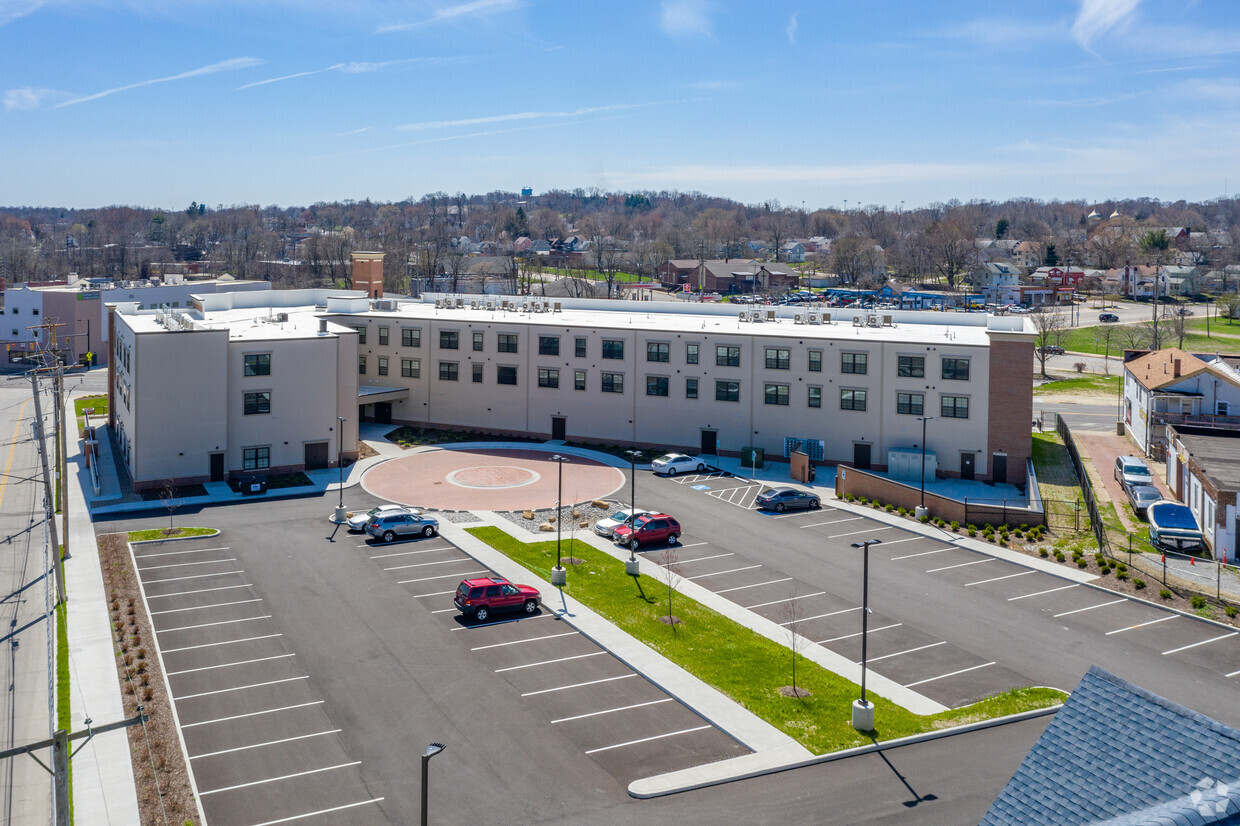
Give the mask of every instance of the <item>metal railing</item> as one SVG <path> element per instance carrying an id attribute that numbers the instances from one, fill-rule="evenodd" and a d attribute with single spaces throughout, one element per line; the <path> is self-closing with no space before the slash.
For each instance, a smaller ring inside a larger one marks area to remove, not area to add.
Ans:
<path id="1" fill-rule="evenodd" d="M 1078 477 L 1089 516 L 1092 529 L 1101 552 L 1113 558 L 1106 526 L 1103 520 L 1089 477 L 1086 472 L 1068 425 L 1061 415 L 1056 414 L 1056 430 L 1064 442 Z"/>

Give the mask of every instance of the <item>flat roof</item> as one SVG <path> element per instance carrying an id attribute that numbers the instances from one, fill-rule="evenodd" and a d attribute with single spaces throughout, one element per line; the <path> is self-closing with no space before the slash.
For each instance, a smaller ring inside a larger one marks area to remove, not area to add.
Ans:
<path id="1" fill-rule="evenodd" d="M 1192 434 L 1178 433 L 1178 441 L 1188 450 L 1194 461 L 1215 485 L 1222 490 L 1240 490 L 1240 437 L 1196 435 Z"/>

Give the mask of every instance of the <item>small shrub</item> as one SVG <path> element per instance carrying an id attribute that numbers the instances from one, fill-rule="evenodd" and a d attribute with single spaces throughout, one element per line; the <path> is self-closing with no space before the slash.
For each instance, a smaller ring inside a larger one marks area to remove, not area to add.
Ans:
<path id="1" fill-rule="evenodd" d="M 1224 608 L 1225 612 L 1228 618 L 1236 618 L 1238 611 L 1236 606 L 1229 605 Z"/>
<path id="2" fill-rule="evenodd" d="M 1018 526 L 1020 530 L 1024 531 L 1028 530 L 1029 527 L 1027 523 L 1022 523 Z"/>
<path id="3" fill-rule="evenodd" d="M 1063 552 L 1057 549 L 1054 553 L 1056 560 L 1060 562 L 1064 562 L 1066 558 Z"/>
<path id="4" fill-rule="evenodd" d="M 866 497 L 858 497 L 857 501 L 860 505 L 864 505 L 868 504 L 868 501 Z"/>
<path id="5" fill-rule="evenodd" d="M 1082 558 L 1077 560 L 1077 564 L 1079 568 L 1083 569 L 1088 566 L 1088 561 Z"/>
<path id="6" fill-rule="evenodd" d="M 884 510 L 887 512 L 891 512 L 894 509 L 892 504 L 889 503 L 884 506 Z"/>
<path id="7" fill-rule="evenodd" d="M 1172 592 L 1168 589 L 1165 588 L 1160 590 L 1159 595 L 1165 600 L 1170 600 L 1173 596 Z"/>
<path id="8" fill-rule="evenodd" d="M 899 507 L 897 513 L 902 516 L 907 516 L 908 512 L 906 508 L 902 507 Z"/>
<path id="9" fill-rule="evenodd" d="M 1140 590 L 1146 588 L 1146 582 L 1142 579 L 1138 578 L 1134 578 L 1133 583 L 1136 589 Z"/>
<path id="10" fill-rule="evenodd" d="M 969 530 L 976 530 L 976 526 L 974 524 L 970 523 L 967 526 Z"/>
<path id="11" fill-rule="evenodd" d="M 976 529 L 970 525 L 967 532 L 970 537 L 975 537 L 977 533 Z"/>
<path id="12" fill-rule="evenodd" d="M 1122 563 L 1117 563 L 1116 566 L 1120 573 L 1127 573 L 1128 569 L 1126 564 Z"/>
<path id="13" fill-rule="evenodd" d="M 1122 581 L 1128 579 L 1128 574 L 1123 571 L 1117 571 L 1116 576 L 1117 579 Z"/>
<path id="14" fill-rule="evenodd" d="M 1082 361 L 1079 361 L 1074 363 L 1073 367 L 1078 374 L 1083 373 L 1086 368 L 1086 363 Z"/>
<path id="15" fill-rule="evenodd" d="M 1192 607 L 1199 610 L 1206 606 L 1206 601 L 1204 597 L 1197 595 L 1193 595 L 1190 600 Z"/>
<path id="16" fill-rule="evenodd" d="M 1049 551 L 1045 548 L 1039 548 L 1039 553 L 1041 557 L 1045 558 L 1049 556 Z"/>
<path id="17" fill-rule="evenodd" d="M 930 520 L 928 515 L 922 515 L 922 516 L 918 518 L 921 523 L 926 523 Z"/>
<path id="18" fill-rule="evenodd" d="M 854 501 L 854 496 L 851 494 L 845 494 L 844 499 L 846 502 L 850 502 Z"/>
<path id="19" fill-rule="evenodd" d="M 960 527 L 959 521 L 954 520 L 950 522 L 951 531 L 955 532 L 958 531 Z"/>
<path id="20" fill-rule="evenodd" d="M 879 501 L 875 500 L 871 500 L 871 503 L 870 503 L 872 507 L 877 509 L 882 507 L 882 505 Z"/>
<path id="21" fill-rule="evenodd" d="M 1102 576 L 1106 576 L 1110 574 L 1112 569 L 1108 566 L 1105 565 L 1100 567 L 1099 571 Z"/>
<path id="22" fill-rule="evenodd" d="M 1104 564 L 1105 560 L 1105 556 L 1100 552 L 1094 554 L 1095 562 L 1099 565 Z"/>

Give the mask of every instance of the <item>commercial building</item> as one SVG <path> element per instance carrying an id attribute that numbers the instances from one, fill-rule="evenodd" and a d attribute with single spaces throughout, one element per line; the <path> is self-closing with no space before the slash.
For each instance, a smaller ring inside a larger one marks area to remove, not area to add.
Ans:
<path id="1" fill-rule="evenodd" d="M 1166 459 L 1167 483 L 1173 495 L 1191 510 L 1201 529 L 1206 544 L 1217 558 L 1236 559 L 1236 542 L 1240 532 L 1240 431 L 1169 425 L 1166 429 L 1169 444 Z"/>
<path id="2" fill-rule="evenodd" d="M 116 374 L 114 410 L 128 440 L 127 456 L 136 484 L 150 481 L 155 470 L 184 479 L 206 477 L 210 453 L 228 474 L 296 466 L 310 456 L 303 445 L 331 440 L 336 415 L 349 419 L 344 452 L 353 451 L 356 419 L 580 441 L 640 445 L 730 456 L 755 446 L 774 458 L 804 448 L 813 460 L 883 470 L 893 449 L 920 448 L 925 416 L 928 447 L 943 475 L 1024 484 L 1030 448 L 1033 325 L 1026 318 L 947 313 L 737 309 L 717 305 L 565 299 L 558 301 L 429 295 L 416 300 L 369 299 L 359 292 L 279 291 L 262 295 L 237 293 L 195 297 L 193 310 L 161 323 L 155 312 L 120 304 L 115 315 L 117 346 L 134 348 Z M 168 398 L 167 383 L 192 362 L 195 398 Z M 269 370 L 261 380 L 246 373 L 248 360 L 269 354 Z M 186 414 L 201 420 L 204 432 L 178 422 Z M 219 419 L 206 414 L 200 405 L 214 406 Z"/>
<path id="3" fill-rule="evenodd" d="M 1156 351 L 1128 351 L 1124 368 L 1122 420 L 1129 433 L 1148 455 L 1160 458 L 1167 445 L 1165 425 L 1185 425 L 1226 430 L 1240 430 L 1240 357 L 1215 354 L 1193 354 L 1177 348 L 1166 348 Z"/>

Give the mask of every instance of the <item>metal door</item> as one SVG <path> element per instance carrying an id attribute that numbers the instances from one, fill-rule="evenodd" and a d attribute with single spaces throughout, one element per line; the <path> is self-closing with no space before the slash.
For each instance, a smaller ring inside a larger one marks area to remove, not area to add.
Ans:
<path id="1" fill-rule="evenodd" d="M 1007 454 L 999 453 L 992 454 L 992 482 L 1001 484 L 1007 482 L 1007 472 L 1006 468 L 1007 462 Z"/>
<path id="2" fill-rule="evenodd" d="M 855 468 L 865 470 L 871 469 L 871 445 L 864 443 L 854 443 L 854 457 L 853 464 Z"/>
<path id="3" fill-rule="evenodd" d="M 975 480 L 975 455 L 971 452 L 962 452 L 961 456 L 960 475 L 962 480 Z"/>
<path id="4" fill-rule="evenodd" d="M 716 455 L 717 451 L 717 431 L 713 430 L 702 430 L 701 435 L 700 454 L 712 456 Z"/>
<path id="5" fill-rule="evenodd" d="M 210 456 L 210 481 L 215 482 L 220 482 L 224 481 L 224 463 L 225 453 L 212 453 Z"/>
<path id="6" fill-rule="evenodd" d="M 328 442 L 322 441 L 318 442 L 306 443 L 304 446 L 304 462 L 305 470 L 313 470 L 324 469 L 328 467 Z"/>
<path id="7" fill-rule="evenodd" d="M 552 433 L 551 440 L 558 440 L 562 441 L 566 439 L 566 418 L 562 417 L 552 417 L 552 425 L 551 429 Z"/>

